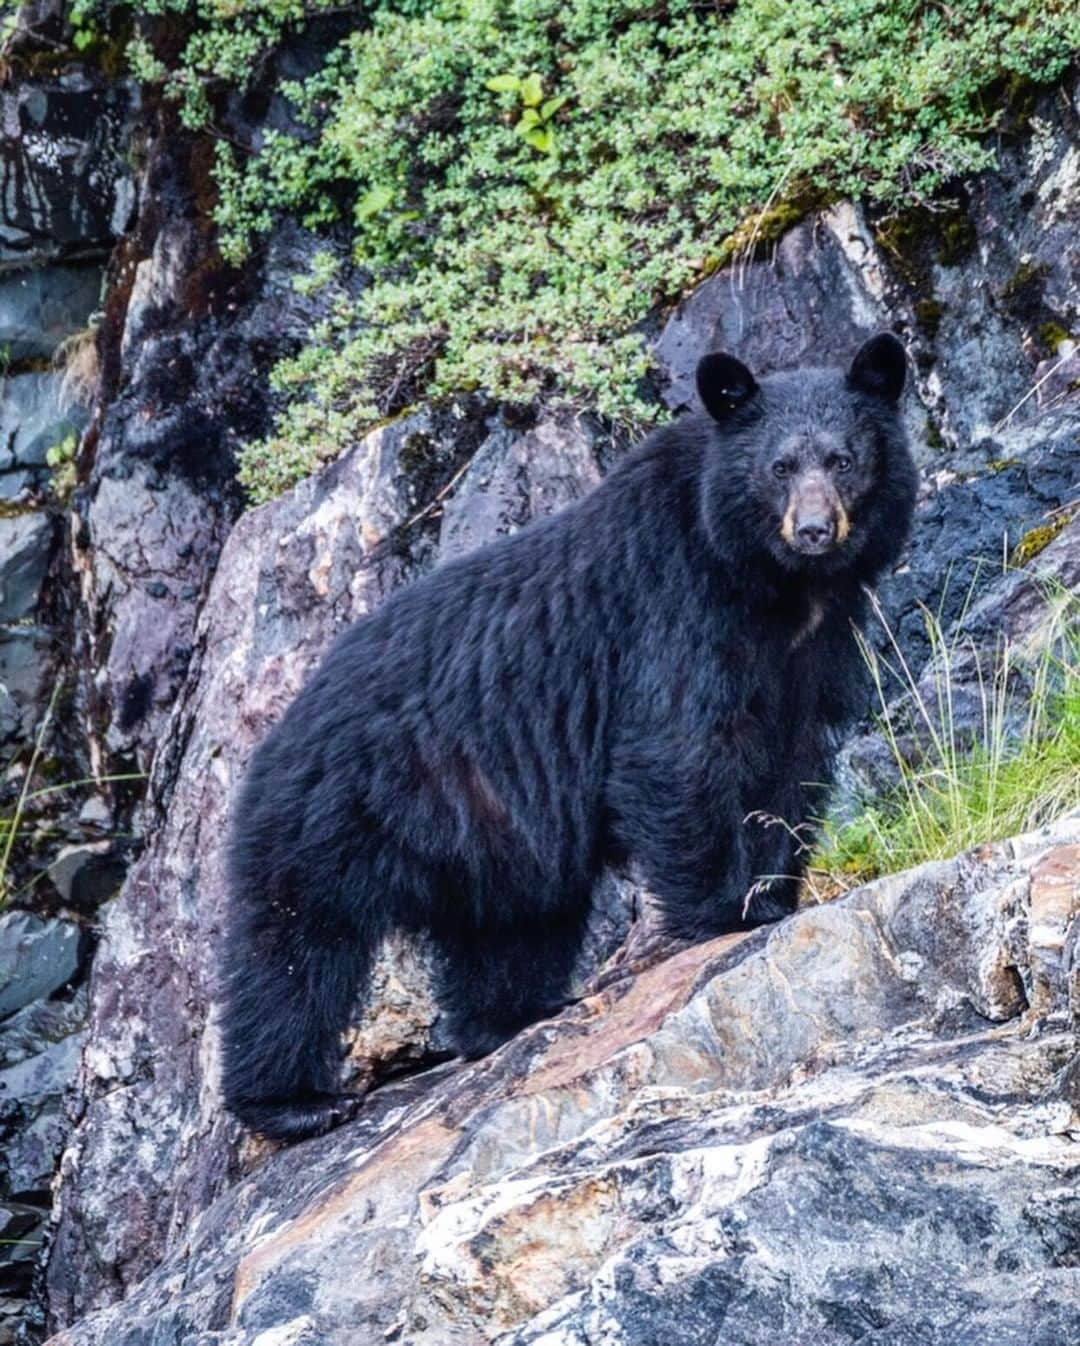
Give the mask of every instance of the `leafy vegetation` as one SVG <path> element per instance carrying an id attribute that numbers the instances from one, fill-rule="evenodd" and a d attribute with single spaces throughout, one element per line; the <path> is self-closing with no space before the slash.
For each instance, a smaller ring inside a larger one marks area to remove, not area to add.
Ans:
<path id="1" fill-rule="evenodd" d="M 266 499 L 423 395 L 480 389 L 497 398 L 588 406 L 615 424 L 640 429 L 657 416 L 642 325 L 659 304 L 675 300 L 700 276 L 775 237 L 811 204 L 840 196 L 862 197 L 889 211 L 927 201 L 945 180 L 989 162 L 988 134 L 1001 124 L 1009 89 L 1057 80 L 1080 43 L 1080 12 L 1071 0 L 737 0 L 374 0 L 348 7 L 330 0 L 153 0 L 137 7 L 129 52 L 137 74 L 178 101 L 184 121 L 217 135 L 217 219 L 226 258 L 243 261 L 282 212 L 330 235 L 337 271 L 322 261 L 298 284 L 324 288 L 327 314 L 304 349 L 273 373 L 287 406 L 273 437 L 244 453 L 241 476 L 255 500 Z M 267 70 L 264 58 L 316 14 L 353 10 L 357 30 L 329 50 L 321 71 L 281 87 L 295 112 L 294 132 L 267 129 L 257 146 L 241 146 L 214 125 L 217 92 Z M 91 48 L 100 0 L 74 0 L 71 19 Z M 354 266 L 368 283 L 349 283 Z"/>
<path id="2" fill-rule="evenodd" d="M 1062 72 L 1080 31 L 1073 7 L 967 0 L 942 8 L 906 0 L 749 0 L 727 8 L 677 0 L 661 5 L 615 0 L 422 3 L 373 4 L 369 26 L 346 40 L 315 79 L 286 88 L 312 138 L 270 134 L 258 156 L 245 162 L 227 140 L 219 145 L 221 240 L 227 255 L 240 260 L 279 210 L 295 211 L 313 228 L 346 220 L 355 259 L 373 278 L 358 302 L 341 290 L 332 316 L 298 357 L 278 368 L 274 381 L 294 399 L 273 439 L 247 453 L 243 475 L 257 499 L 277 490 L 273 464 L 310 467 L 416 397 L 418 388 L 436 394 L 478 387 L 497 397 L 525 402 L 542 397 L 593 407 L 610 420 L 641 428 L 657 414 L 644 388 L 649 363 L 639 326 L 656 304 L 671 300 L 738 247 L 754 248 L 757 220 L 785 205 L 784 225 L 808 202 L 851 194 L 894 207 L 926 199 L 948 178 L 988 162 L 983 138 L 1002 116 L 1001 96 L 985 94 L 995 80 L 1050 81 Z"/>
<path id="3" fill-rule="evenodd" d="M 1049 596 L 1046 622 L 1034 656 L 1003 642 L 990 672 L 978 675 L 978 716 L 974 729 L 956 713 L 956 668 L 961 659 L 981 670 L 978 648 L 958 637 L 948 638 L 931 612 L 924 615 L 933 653 L 928 679 L 919 681 L 889 631 L 890 654 L 884 658 L 862 642 L 880 704 L 880 727 L 896 764 L 897 784 L 882 796 L 867 801 L 856 817 L 840 825 L 826 825 L 825 839 L 811 863 L 811 887 L 817 891 L 846 887 L 929 860 L 946 858 L 968 848 L 1028 830 L 1080 804 L 1080 600 L 1065 591 Z"/>

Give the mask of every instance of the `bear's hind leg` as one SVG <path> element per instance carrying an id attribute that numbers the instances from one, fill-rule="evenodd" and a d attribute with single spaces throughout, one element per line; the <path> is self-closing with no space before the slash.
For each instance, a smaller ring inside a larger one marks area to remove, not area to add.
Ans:
<path id="1" fill-rule="evenodd" d="M 272 1138 L 294 1138 L 324 1133 L 352 1115 L 360 1105 L 361 1095 L 342 1094 L 337 1088 L 342 1035 L 368 968 L 375 940 L 363 936 L 350 922 L 304 919 L 300 910 L 286 916 L 271 902 L 239 915 L 231 930 L 225 966 L 222 1025 L 224 1065 L 223 1082 L 226 1106 L 250 1128 Z"/>
<path id="2" fill-rule="evenodd" d="M 557 1013 L 567 1004 L 574 970 L 584 937 L 587 909 L 559 914 L 497 930 L 469 928 L 438 931 L 434 936 L 436 952 L 436 994 L 441 1008 L 448 1017 L 451 1038 L 458 1051 L 469 1060 L 488 1054 L 527 1025 Z"/>

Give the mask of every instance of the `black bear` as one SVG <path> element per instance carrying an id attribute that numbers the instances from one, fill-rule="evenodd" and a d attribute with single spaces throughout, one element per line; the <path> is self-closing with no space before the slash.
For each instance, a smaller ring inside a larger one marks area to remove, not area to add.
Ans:
<path id="1" fill-rule="evenodd" d="M 558 514 L 432 572 L 347 629 L 254 756 L 235 808 L 230 852 L 231 912 L 224 951 L 222 1020 L 225 1104 L 251 1127 L 275 1138 L 315 1134 L 353 1113 L 359 1098 L 335 1092 L 342 1033 L 380 940 L 393 928 L 426 936 L 435 950 L 436 991 L 459 1051 L 473 1058 L 565 1003 L 598 875 L 608 863 L 636 860 L 671 931 L 697 939 L 778 919 L 794 907 L 802 862 L 790 831 L 761 823 L 763 813 L 797 827 L 820 812 L 839 731 L 860 708 L 860 659 L 851 628 L 863 611 L 863 588 L 897 557 L 909 528 L 917 482 L 897 406 L 905 376 L 904 347 L 887 333 L 868 340 L 847 370 L 798 370 L 761 379 L 728 354 L 705 356 L 696 375 L 704 410 L 651 433 L 592 493 Z"/>

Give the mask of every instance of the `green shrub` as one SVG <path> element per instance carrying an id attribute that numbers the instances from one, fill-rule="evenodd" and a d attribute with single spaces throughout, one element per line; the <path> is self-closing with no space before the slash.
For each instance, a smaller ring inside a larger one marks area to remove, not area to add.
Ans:
<path id="1" fill-rule="evenodd" d="M 636 432 L 660 414 L 648 391 L 644 320 L 718 265 L 773 238 L 813 202 L 856 196 L 896 210 L 928 199 L 945 180 L 990 162 L 989 136 L 1005 114 L 1004 89 L 1055 81 L 1080 45 L 1080 9 L 1068 0 L 742 0 L 724 5 L 688 0 L 372 0 L 356 7 L 358 30 L 327 53 L 324 68 L 304 83 L 284 85 L 304 134 L 268 130 L 252 155 L 222 136 L 217 142 L 218 224 L 224 253 L 240 262 L 282 211 L 347 239 L 370 283 L 359 299 L 329 277 L 336 303 L 305 349 L 274 374 L 289 403 L 273 437 L 244 454 L 241 475 L 254 499 L 264 499 L 420 397 L 478 388 L 500 399 L 583 405 Z M 144 80 L 161 80 L 190 125 L 210 125 L 214 90 L 246 79 L 265 53 L 334 0 L 154 0 L 139 7 L 133 62 Z M 188 35 L 158 47 L 183 53 L 169 63 L 147 43 L 146 17 L 164 13 Z M 80 26 L 88 29 L 95 0 L 76 0 Z"/>

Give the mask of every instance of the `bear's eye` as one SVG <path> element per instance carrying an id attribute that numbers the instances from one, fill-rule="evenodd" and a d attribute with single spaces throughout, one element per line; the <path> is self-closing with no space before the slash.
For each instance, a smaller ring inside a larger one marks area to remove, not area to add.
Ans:
<path id="1" fill-rule="evenodd" d="M 791 459 L 777 460 L 772 466 L 772 472 L 775 477 L 779 479 L 783 479 L 789 477 L 795 470 L 796 465 Z"/>
<path id="2" fill-rule="evenodd" d="M 853 459 L 850 455 L 841 453 L 832 455 L 829 465 L 834 472 L 841 474 L 846 473 L 851 471 L 854 465 Z"/>

